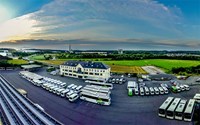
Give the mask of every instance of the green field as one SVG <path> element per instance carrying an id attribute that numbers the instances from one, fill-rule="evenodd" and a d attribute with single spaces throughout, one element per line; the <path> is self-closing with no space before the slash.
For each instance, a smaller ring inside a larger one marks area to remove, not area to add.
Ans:
<path id="1" fill-rule="evenodd" d="M 200 61 L 184 60 L 176 60 L 160 59 L 152 59 L 148 60 L 142 60 L 126 61 L 102 61 L 105 63 L 109 65 L 115 65 L 130 66 L 144 66 L 151 65 L 159 67 L 166 70 L 170 70 L 174 67 L 187 67 L 200 65 Z"/>
<path id="2" fill-rule="evenodd" d="M 8 60 L 8 63 L 11 64 L 19 65 L 28 64 L 28 61 L 18 59 L 14 59 L 12 60 Z"/>
<path id="3" fill-rule="evenodd" d="M 135 66 L 145 66 L 150 65 L 160 67 L 160 68 L 166 70 L 164 71 L 169 71 L 174 67 L 187 67 L 200 65 L 200 61 L 184 60 L 177 60 L 161 59 L 151 59 L 147 60 L 134 60 L 130 61 L 132 60 L 114 61 L 101 61 L 110 66 L 114 65 L 117 66 L 128 66 L 126 67 Z M 65 62 L 67 60 L 41 60 L 43 61 L 39 61 L 41 62 L 49 64 L 59 65 Z"/>

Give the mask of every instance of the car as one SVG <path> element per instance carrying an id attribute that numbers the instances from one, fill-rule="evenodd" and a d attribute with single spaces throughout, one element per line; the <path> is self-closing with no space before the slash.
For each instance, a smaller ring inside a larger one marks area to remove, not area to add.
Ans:
<path id="1" fill-rule="evenodd" d="M 134 89 L 130 88 L 128 90 L 128 96 L 133 96 L 133 90 Z"/>

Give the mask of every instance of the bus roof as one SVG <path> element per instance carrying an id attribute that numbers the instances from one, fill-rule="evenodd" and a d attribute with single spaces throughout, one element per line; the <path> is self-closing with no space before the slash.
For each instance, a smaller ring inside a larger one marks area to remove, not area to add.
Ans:
<path id="1" fill-rule="evenodd" d="M 174 111 L 177 106 L 179 103 L 181 99 L 179 98 L 175 98 L 167 110 L 168 111 Z"/>
<path id="2" fill-rule="evenodd" d="M 188 100 L 181 100 L 177 107 L 175 111 L 178 112 L 183 112 L 184 108 L 185 108 L 187 101 Z"/>
<path id="3" fill-rule="evenodd" d="M 188 103 L 184 113 L 192 113 L 195 103 L 195 100 L 194 99 L 190 99 Z"/>
<path id="4" fill-rule="evenodd" d="M 174 99 L 174 97 L 168 97 L 159 108 L 160 109 L 166 109 L 171 103 Z"/>

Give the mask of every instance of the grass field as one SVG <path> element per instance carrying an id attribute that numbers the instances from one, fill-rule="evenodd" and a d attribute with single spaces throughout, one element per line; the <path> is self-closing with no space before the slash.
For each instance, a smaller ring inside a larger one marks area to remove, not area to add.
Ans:
<path id="1" fill-rule="evenodd" d="M 18 59 L 14 59 L 12 60 L 8 60 L 8 63 L 18 65 L 28 64 L 28 61 Z"/>
<path id="2" fill-rule="evenodd" d="M 148 60 L 132 60 L 114 61 L 101 61 L 110 66 L 111 66 L 112 71 L 117 72 L 136 72 L 141 73 L 145 71 L 139 68 L 142 66 L 146 66 L 149 65 L 156 66 L 160 68 L 166 70 L 164 71 L 169 71 L 174 67 L 187 67 L 200 65 L 200 61 L 182 60 L 178 60 L 160 59 L 152 59 Z M 40 62 L 46 63 L 48 64 L 59 65 L 65 62 L 67 60 L 40 60 Z M 120 67 L 121 66 L 123 67 Z"/>

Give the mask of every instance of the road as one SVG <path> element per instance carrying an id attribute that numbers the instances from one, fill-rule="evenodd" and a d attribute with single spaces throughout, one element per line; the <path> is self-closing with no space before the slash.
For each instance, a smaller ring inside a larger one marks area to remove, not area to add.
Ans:
<path id="1" fill-rule="evenodd" d="M 168 96 L 180 97 L 183 99 L 189 99 L 194 96 L 195 92 L 199 92 L 199 88 L 194 86 L 193 85 L 190 91 L 177 94 L 170 93 L 169 95 L 151 96 L 142 96 L 144 97 L 138 96 L 128 97 L 127 95 L 126 84 L 120 85 L 115 84 L 111 96 L 111 100 L 112 104 L 109 106 L 102 106 L 80 100 L 76 101 L 78 102 L 71 103 L 66 99 L 52 94 L 46 91 L 39 87 L 34 86 L 29 82 L 18 75 L 18 71 L 1 71 L 0 73 L 17 88 L 22 88 L 28 92 L 28 96 L 33 102 L 37 103 L 45 109 L 45 111 L 54 117 L 61 122 L 67 125 L 89 125 L 87 124 L 94 125 L 123 125 L 127 124 L 132 125 L 132 124 L 137 125 L 148 125 L 146 124 L 153 125 L 192 125 L 192 122 L 187 122 L 174 120 L 170 120 L 163 118 L 158 117 L 157 112 L 158 108 L 162 103 Z M 53 78 L 58 79 L 69 84 L 73 83 L 79 85 L 86 85 L 83 80 L 65 77 L 56 76 L 52 76 L 45 72 L 46 71 L 36 72 L 41 75 L 46 76 Z"/>

